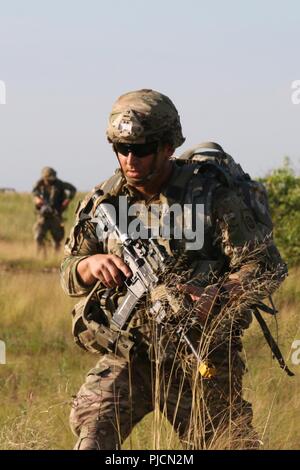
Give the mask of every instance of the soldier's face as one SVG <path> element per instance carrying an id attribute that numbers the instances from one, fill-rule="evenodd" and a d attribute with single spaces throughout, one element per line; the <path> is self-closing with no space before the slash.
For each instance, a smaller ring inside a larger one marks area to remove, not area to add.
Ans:
<path id="1" fill-rule="evenodd" d="M 44 183 L 46 186 L 50 186 L 54 184 L 55 180 L 56 179 L 50 178 L 44 178 Z"/>
<path id="2" fill-rule="evenodd" d="M 163 168 L 166 163 L 169 159 L 172 154 L 172 148 L 168 145 L 162 146 L 164 147 L 159 147 L 156 153 L 151 153 L 142 157 L 143 158 L 136 156 L 133 152 L 129 152 L 126 157 L 126 155 L 124 155 L 118 151 L 117 154 L 121 168 L 125 177 L 129 180 L 132 185 L 137 184 L 145 179 L 150 174 L 155 170 L 156 171 Z"/>

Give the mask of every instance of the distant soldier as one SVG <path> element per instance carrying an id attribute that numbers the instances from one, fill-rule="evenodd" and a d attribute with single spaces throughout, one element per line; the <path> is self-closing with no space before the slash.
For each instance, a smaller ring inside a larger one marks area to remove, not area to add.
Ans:
<path id="1" fill-rule="evenodd" d="M 53 239 L 55 250 L 58 251 L 60 247 L 61 242 L 64 237 L 64 228 L 62 218 L 62 212 L 66 209 L 76 193 L 76 188 L 69 183 L 59 180 L 56 175 L 56 171 L 52 168 L 46 167 L 42 169 L 41 178 L 36 184 L 33 189 L 34 201 L 36 209 L 38 212 L 38 218 L 34 228 L 34 237 L 37 243 L 38 250 L 44 248 L 44 240 L 49 230 Z"/>

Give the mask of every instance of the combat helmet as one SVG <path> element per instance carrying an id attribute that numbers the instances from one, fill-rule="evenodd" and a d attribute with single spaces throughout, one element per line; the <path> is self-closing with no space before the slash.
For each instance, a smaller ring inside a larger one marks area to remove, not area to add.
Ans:
<path id="1" fill-rule="evenodd" d="M 41 174 L 42 178 L 47 180 L 50 181 L 54 181 L 56 178 L 57 174 L 55 170 L 53 168 L 49 167 L 44 167 L 42 170 Z"/>
<path id="2" fill-rule="evenodd" d="M 172 144 L 175 148 L 180 146 L 185 140 L 182 134 L 180 119 L 177 109 L 168 97 L 156 91 L 149 89 L 142 89 L 135 91 L 129 92 L 119 97 L 114 104 L 109 118 L 109 122 L 107 130 L 107 137 L 109 142 L 114 144 L 118 143 L 137 144 L 142 144 L 159 141 L 166 142 Z"/>

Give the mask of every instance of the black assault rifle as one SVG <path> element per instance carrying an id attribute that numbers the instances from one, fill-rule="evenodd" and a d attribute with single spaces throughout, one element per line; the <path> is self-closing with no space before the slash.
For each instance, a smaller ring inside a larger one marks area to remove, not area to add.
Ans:
<path id="1" fill-rule="evenodd" d="M 39 207 L 37 205 L 36 209 L 38 210 L 39 214 L 45 217 L 46 218 L 51 216 L 54 215 L 56 211 L 55 210 L 50 203 L 49 198 L 47 197 L 45 197 L 44 193 L 41 193 L 37 196 L 44 201 L 43 202 Z"/>

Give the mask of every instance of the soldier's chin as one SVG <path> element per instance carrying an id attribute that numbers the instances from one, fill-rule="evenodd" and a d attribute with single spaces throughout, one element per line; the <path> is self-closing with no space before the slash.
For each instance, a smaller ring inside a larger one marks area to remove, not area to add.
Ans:
<path id="1" fill-rule="evenodd" d="M 131 177 L 127 175 L 125 176 L 127 181 L 127 182 L 133 186 L 137 186 L 144 183 L 145 181 L 145 177 L 141 178 L 142 177 Z"/>

